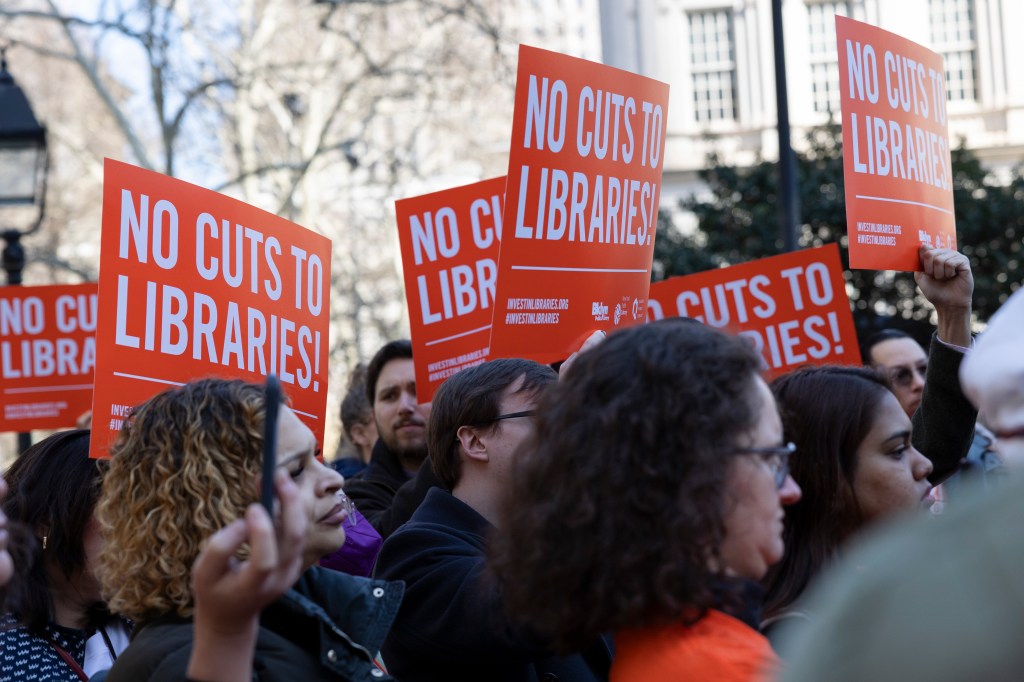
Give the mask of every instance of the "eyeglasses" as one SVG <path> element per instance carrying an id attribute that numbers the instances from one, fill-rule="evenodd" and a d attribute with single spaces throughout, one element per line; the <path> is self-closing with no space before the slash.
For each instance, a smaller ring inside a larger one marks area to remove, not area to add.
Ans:
<path id="1" fill-rule="evenodd" d="M 522 411 L 505 414 L 496 417 L 491 421 L 498 421 L 508 419 L 518 418 L 523 417 L 531 417 L 535 415 L 535 410 L 525 410 L 527 411 Z"/>
<path id="2" fill-rule="evenodd" d="M 905 388 L 909 386 L 913 383 L 915 373 L 924 381 L 926 376 L 927 366 L 927 362 L 923 362 L 911 367 L 900 367 L 894 368 L 888 371 L 888 375 L 893 385 Z"/>
<path id="3" fill-rule="evenodd" d="M 742 448 L 734 451 L 738 454 L 750 454 L 759 456 L 767 465 L 771 471 L 777 488 L 781 489 L 785 484 L 786 479 L 789 474 L 789 458 L 797 449 L 794 443 L 790 442 L 783 446 L 776 447 Z"/>

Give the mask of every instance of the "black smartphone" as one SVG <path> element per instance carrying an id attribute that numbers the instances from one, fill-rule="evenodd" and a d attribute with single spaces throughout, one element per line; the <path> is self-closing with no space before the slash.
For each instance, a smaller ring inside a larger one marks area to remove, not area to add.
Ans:
<path id="1" fill-rule="evenodd" d="M 274 374 L 267 375 L 265 390 L 265 417 L 264 442 L 262 468 L 261 502 L 269 514 L 273 517 L 273 504 L 275 491 L 274 476 L 276 465 L 277 431 L 278 414 L 281 401 L 281 390 L 279 380 Z"/>

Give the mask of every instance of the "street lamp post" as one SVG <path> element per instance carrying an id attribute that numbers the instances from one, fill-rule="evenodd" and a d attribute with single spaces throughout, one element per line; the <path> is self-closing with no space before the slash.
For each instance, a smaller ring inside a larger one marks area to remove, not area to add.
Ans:
<path id="1" fill-rule="evenodd" d="M 6 48 L 0 48 L 0 208 L 13 207 L 37 207 L 38 215 L 25 232 L 6 225 L 0 234 L 5 244 L 2 253 L 2 266 L 6 273 L 7 285 L 20 285 L 26 258 L 21 238 L 39 229 L 44 216 L 48 158 L 45 128 L 38 122 L 23 91 L 15 82 L 7 67 Z M 18 452 L 22 452 L 31 445 L 31 433 L 18 433 Z"/>

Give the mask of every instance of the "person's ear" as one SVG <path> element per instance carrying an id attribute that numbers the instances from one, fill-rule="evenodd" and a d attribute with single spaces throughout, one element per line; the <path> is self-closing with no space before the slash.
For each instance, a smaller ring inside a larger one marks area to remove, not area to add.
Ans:
<path id="1" fill-rule="evenodd" d="M 367 445 L 369 438 L 367 424 L 359 423 L 352 426 L 350 437 L 354 445 L 362 447 Z"/>
<path id="2" fill-rule="evenodd" d="M 460 443 L 462 450 L 469 458 L 483 462 L 488 461 L 488 454 L 486 444 L 481 440 L 479 429 L 469 426 L 460 426 L 456 434 L 457 439 Z"/>

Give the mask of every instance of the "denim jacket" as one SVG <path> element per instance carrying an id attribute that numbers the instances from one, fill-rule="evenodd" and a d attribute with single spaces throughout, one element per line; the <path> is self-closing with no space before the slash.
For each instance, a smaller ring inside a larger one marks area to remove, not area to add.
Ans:
<path id="1" fill-rule="evenodd" d="M 373 659 L 380 647 L 398 610 L 404 589 L 402 584 L 352 576 L 314 566 L 305 572 L 294 588 L 264 610 L 261 619 L 253 666 L 253 679 L 262 682 L 274 680 L 344 680 L 348 682 L 378 682 L 392 679 L 373 664 Z M 105 682 L 149 681 L 154 682 L 179 682 L 184 679 L 191 649 L 192 621 L 168 615 L 140 626 L 128 649 L 124 651 L 106 677 Z"/>

